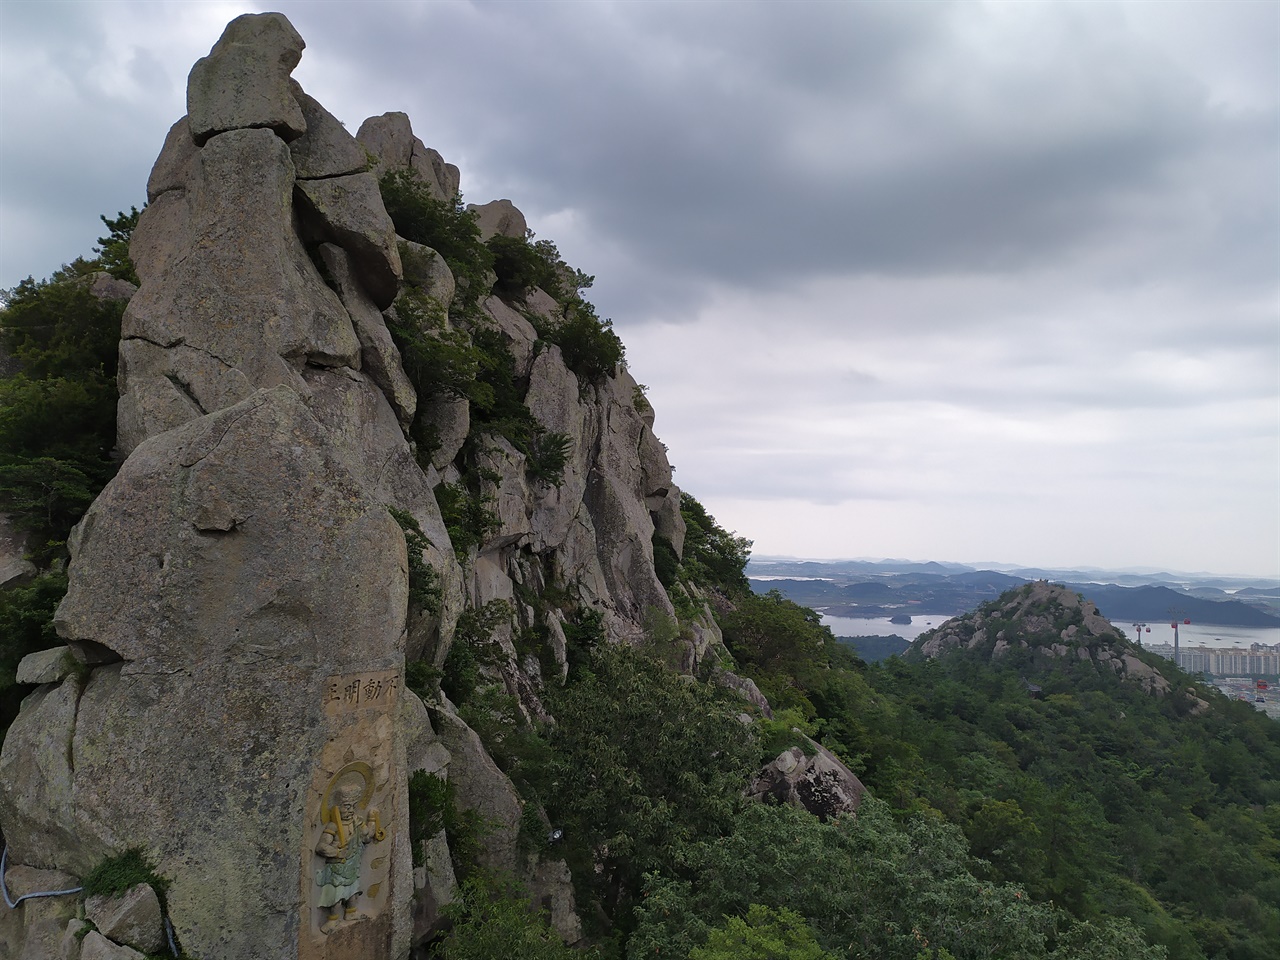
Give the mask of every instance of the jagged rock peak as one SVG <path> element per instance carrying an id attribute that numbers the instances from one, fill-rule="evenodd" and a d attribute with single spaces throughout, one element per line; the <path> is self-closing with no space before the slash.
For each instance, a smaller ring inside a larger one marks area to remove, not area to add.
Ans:
<path id="1" fill-rule="evenodd" d="M 306 133 L 307 125 L 302 110 L 289 86 L 290 74 L 300 61 L 305 43 L 286 17 L 280 13 L 243 14 L 229 23 L 208 56 L 196 62 L 188 78 L 187 103 L 193 137 L 199 145 L 218 133 L 238 129 L 260 127 L 271 128 L 286 142 Z"/>
<path id="2" fill-rule="evenodd" d="M 996 661 L 1016 650 L 1030 650 L 1047 657 L 1088 660 L 1142 686 L 1148 692 L 1161 697 L 1170 691 L 1170 683 L 1157 669 L 1143 662 L 1126 636 L 1099 613 L 1095 605 L 1076 592 L 1056 583 L 1037 581 L 1009 591 L 970 614 L 957 617 L 920 636 L 911 647 L 915 654 L 933 658 L 958 649 L 978 651 Z"/>

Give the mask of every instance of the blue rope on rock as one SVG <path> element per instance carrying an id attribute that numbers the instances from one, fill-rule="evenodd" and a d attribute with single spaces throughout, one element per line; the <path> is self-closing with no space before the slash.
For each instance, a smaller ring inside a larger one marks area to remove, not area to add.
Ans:
<path id="1" fill-rule="evenodd" d="M 4 880 L 5 868 L 7 860 L 7 842 L 0 856 L 0 891 L 6 904 L 10 909 L 14 909 L 25 900 L 39 898 L 72 894 L 81 892 L 83 888 L 79 887 L 63 890 L 37 892 L 29 893 L 19 897 L 15 900 L 11 899 Z"/>

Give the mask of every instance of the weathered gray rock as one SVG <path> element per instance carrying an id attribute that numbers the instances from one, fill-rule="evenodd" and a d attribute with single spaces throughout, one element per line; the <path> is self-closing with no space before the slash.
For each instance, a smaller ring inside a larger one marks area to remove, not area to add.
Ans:
<path id="1" fill-rule="evenodd" d="M 172 263 L 188 253 L 192 223 L 192 198 L 184 180 L 184 186 L 161 193 L 142 212 L 130 242 L 130 257 L 143 284 L 165 276 Z M 194 166 L 190 182 L 193 189 L 197 184 L 198 168 Z M 199 155 L 193 154 L 193 162 Z"/>
<path id="2" fill-rule="evenodd" d="M 56 686 L 41 686 L 23 701 L 21 712 L 7 732 L 0 755 L 0 826 L 9 845 L 9 861 L 44 869 L 55 869 L 82 877 L 110 852 L 108 845 L 95 836 L 79 837 L 76 827 L 76 783 L 72 757 L 81 690 L 79 682 L 72 676 Z"/>
<path id="3" fill-rule="evenodd" d="M 442 909 L 457 899 L 458 885 L 445 832 L 441 831 L 424 842 L 423 865 L 415 874 L 416 900 L 413 932 L 415 941 L 421 941 L 439 929 Z"/>
<path id="4" fill-rule="evenodd" d="M 579 397 L 578 380 L 563 363 L 559 347 L 553 345 L 544 348 L 533 358 L 525 402 L 533 416 L 551 434 L 563 434 L 571 439 L 570 455 L 559 483 L 553 486 L 539 486 L 532 491 L 535 497 L 530 526 L 533 541 L 540 552 L 565 543 L 575 519 L 584 512 L 583 503 L 592 449 L 594 424 L 588 425 L 587 412 Z"/>
<path id="5" fill-rule="evenodd" d="M 392 710 L 401 679 L 407 593 L 403 537 L 394 521 L 332 453 L 328 439 L 296 393 L 278 388 L 141 444 L 86 516 L 57 623 L 67 638 L 83 637 L 115 649 L 126 662 L 96 669 L 81 696 L 73 680 L 35 692 L 12 727 L 0 760 L 0 822 L 21 860 L 83 873 L 105 854 L 140 844 L 171 883 L 168 906 L 180 940 L 193 955 L 205 957 L 295 956 L 323 914 L 298 898 L 300 867 L 311 876 L 321 797 L 346 762 L 368 762 L 374 796 L 393 835 L 404 828 L 404 807 L 396 788 Z M 230 530 L 201 530 L 195 519 L 205 510 L 234 519 Z M 394 937 L 390 907 L 363 928 Z M 376 903 L 397 904 L 393 863 Z M 353 682 L 366 699 L 350 699 Z"/>
<path id="6" fill-rule="evenodd" d="M 414 137 L 408 116 L 402 112 L 389 112 L 378 116 L 367 118 L 361 125 L 356 135 L 357 141 L 375 157 L 374 174 L 380 176 L 385 172 L 409 167 L 414 147 Z"/>
<path id="7" fill-rule="evenodd" d="M 80 960 L 145 960 L 144 954 L 130 947 L 115 943 L 96 931 L 91 931 L 84 937 L 81 947 Z"/>
<path id="8" fill-rule="evenodd" d="M 371 298 L 381 310 L 390 306 L 398 293 L 401 267 L 394 226 L 383 205 L 376 179 L 369 172 L 316 180 L 298 180 L 297 185 L 303 215 L 313 218 L 320 226 L 322 236 L 344 248 L 354 261 L 360 280 Z"/>
<path id="9" fill-rule="evenodd" d="M 496 327 L 508 339 L 508 346 L 515 361 L 515 377 L 522 379 L 529 376 L 535 352 L 534 344 L 538 338 L 537 331 L 529 321 L 497 296 L 487 296 L 483 302 L 483 309 Z"/>
<path id="10" fill-rule="evenodd" d="M 50 649 L 36 652 L 28 655 L 21 660 L 16 671 L 16 681 L 21 684 L 43 684 L 60 682 L 76 670 L 76 660 L 67 646 L 60 646 Z"/>
<path id="11" fill-rule="evenodd" d="M 262 656 L 257 649 L 276 650 L 295 639 L 313 646 L 320 617 L 332 616 L 335 629 L 344 620 L 397 622 L 396 556 L 386 554 L 387 543 L 403 539 L 385 509 L 368 501 L 364 489 L 336 456 L 314 417 L 291 390 L 259 391 L 244 403 L 164 436 L 138 450 L 87 513 L 68 592 L 55 618 L 64 638 L 93 640 L 114 650 L 137 666 L 188 664 L 195 649 L 203 656 L 242 657 L 247 664 Z M 365 575 L 347 580 L 337 568 L 327 572 L 335 582 L 324 584 L 300 561 L 305 551 L 325 548 L 336 558 L 361 554 L 389 573 L 386 583 L 375 584 Z M 233 517 L 232 530 L 201 529 L 196 519 L 209 508 Z M 75 575 L 78 568 L 99 571 L 92 579 Z"/>
<path id="12" fill-rule="evenodd" d="M 522 813 L 522 805 L 516 790 L 490 757 L 476 733 L 448 708 L 433 711 L 434 724 L 440 739 L 452 757 L 448 777 L 455 787 L 457 802 L 462 809 L 475 811 L 491 825 L 492 829 L 485 837 L 480 862 L 485 868 L 517 874 L 521 865 L 516 842 Z"/>
<path id="13" fill-rule="evenodd" d="M 126 453 L 143 437 L 174 427 L 178 416 L 223 409 L 243 400 L 253 388 L 286 385 L 303 396 L 307 392 L 296 369 L 303 365 L 358 366 L 360 348 L 349 317 L 335 293 L 325 285 L 292 229 L 293 170 L 287 147 L 268 130 L 241 130 L 216 136 L 202 148 L 192 190 L 168 192 L 142 215 L 132 249 L 136 255 L 166 250 L 149 263 L 146 256 L 136 264 L 144 283 L 127 308 L 122 326 L 120 446 Z M 148 237 L 154 223 L 163 243 Z M 183 412 L 182 395 L 193 405 Z M 159 381 L 168 380 L 175 390 L 166 389 Z"/>
<path id="14" fill-rule="evenodd" d="M 300 61 L 305 43 L 285 17 L 278 13 L 243 15 L 230 22 L 208 56 L 196 62 L 188 78 L 187 105 L 191 131 L 196 143 L 202 145 L 212 136 L 227 131 L 248 128 L 269 128 L 287 142 L 306 132 L 306 121 L 289 85 L 290 74 Z"/>
<path id="15" fill-rule="evenodd" d="M 361 366 L 379 387 L 395 411 L 402 426 L 407 429 L 412 422 L 417 408 L 418 398 L 402 366 L 400 353 L 392 339 L 381 312 L 365 293 L 357 279 L 350 255 L 341 248 L 331 244 L 323 244 L 319 252 L 342 302 L 351 318 L 361 349 Z"/>
<path id="16" fill-rule="evenodd" d="M 509 199 L 500 199 L 481 205 L 469 204 L 467 209 L 476 214 L 481 239 L 486 241 L 497 235 L 523 239 L 528 233 L 527 223 L 524 216 Z"/>
<path id="17" fill-rule="evenodd" d="M 421 140 L 414 136 L 408 116 L 400 112 L 391 112 L 366 119 L 357 133 L 357 139 L 376 159 L 373 171 L 378 177 L 388 171 L 411 169 L 428 187 L 430 192 L 436 199 L 451 200 L 458 195 L 460 179 L 458 167 L 445 163 L 438 152 L 424 146 Z"/>
<path id="18" fill-rule="evenodd" d="M 364 374 L 349 370 L 329 371 L 313 369 L 308 371 L 306 381 L 311 393 L 309 408 L 344 465 L 378 501 L 392 505 L 414 516 L 428 542 L 423 560 L 437 572 L 441 589 L 440 608 L 435 614 L 424 614 L 409 622 L 405 653 L 410 660 L 423 657 L 425 651 L 446 651 L 463 604 L 463 589 L 457 561 L 433 491 L 440 478 L 432 471 L 424 472 L 414 458 L 393 411 L 385 397 Z"/>
<path id="19" fill-rule="evenodd" d="M 399 244 L 404 280 L 406 284 L 433 298 L 442 316 L 446 316 L 449 305 L 453 302 L 456 291 L 456 282 L 444 258 L 431 248 L 409 241 L 401 240 Z"/>
<path id="20" fill-rule="evenodd" d="M 748 789 L 748 796 L 801 807 L 824 821 L 856 812 L 865 788 L 854 774 L 832 754 L 820 745 L 808 740 L 811 756 L 799 747 L 793 747 L 779 755 L 759 772 Z"/>
<path id="21" fill-rule="evenodd" d="M 526 505 L 532 500 L 526 469 L 527 458 L 513 447 L 504 437 L 494 438 L 478 456 L 479 469 L 501 478 L 495 483 L 486 484 L 485 492 L 492 498 L 492 508 L 498 519 L 497 527 L 482 544 L 482 551 L 493 551 L 527 541 L 531 532 L 529 513 Z M 510 582 L 507 572 L 501 574 L 503 581 Z M 496 594 L 490 594 L 489 598 L 501 598 Z"/>
<path id="22" fill-rule="evenodd" d="M 109 302 L 127 302 L 137 290 L 136 286 L 128 281 L 117 278 L 105 272 L 97 272 L 92 275 L 90 282 L 90 292 L 97 300 Z"/>
<path id="23" fill-rule="evenodd" d="M 563 860 L 540 859 L 529 878 L 528 885 L 531 903 L 545 911 L 552 927 L 565 943 L 571 945 L 579 943 L 583 938 L 582 925 L 576 911 L 571 874 L 567 865 Z"/>
<path id="24" fill-rule="evenodd" d="M 1171 686 L 1168 680 L 1156 669 L 1144 663 L 1132 654 L 1124 653 L 1120 658 L 1123 664 L 1126 677 L 1139 683 L 1147 693 L 1162 697 L 1170 692 Z"/>
<path id="25" fill-rule="evenodd" d="M 77 896 L 69 895 L 21 900 L 14 910 L 0 903 L 0 955 L 13 960 L 49 960 L 59 956 L 64 930 L 76 913 Z M 58 871 L 42 870 L 14 863 L 11 857 L 4 877 L 9 896 L 16 900 L 33 893 L 74 889 L 79 885 L 75 878 Z"/>
<path id="26" fill-rule="evenodd" d="M 563 319 L 562 312 L 558 303 L 545 291 L 538 287 L 534 287 L 526 293 L 524 301 L 524 310 L 536 314 L 550 321 L 557 322 Z"/>
<path id="27" fill-rule="evenodd" d="M 470 430 L 470 405 L 466 399 L 445 395 L 437 395 L 428 399 L 422 406 L 421 414 L 423 422 L 434 436 L 437 445 L 430 458 L 436 469 L 442 470 L 454 461 L 468 437 Z"/>
<path id="28" fill-rule="evenodd" d="M 1201 716 L 1207 713 L 1211 710 L 1211 705 L 1206 701 L 1197 696 L 1194 687 L 1188 687 L 1182 692 L 1190 704 L 1189 713 L 1193 716 Z"/>
<path id="29" fill-rule="evenodd" d="M 741 677 L 727 670 L 717 669 L 713 676 L 714 681 L 721 686 L 733 691 L 755 707 L 765 718 L 772 718 L 773 714 L 771 707 L 767 699 L 752 679 Z"/>
<path id="30" fill-rule="evenodd" d="M 460 177 L 459 169 L 455 165 L 446 163 L 436 150 L 424 146 L 420 140 L 415 137 L 409 166 L 431 185 L 434 196 L 438 199 L 451 201 L 459 195 Z"/>
<path id="31" fill-rule="evenodd" d="M 364 172 L 369 163 L 369 157 L 365 150 L 337 119 L 317 101 L 304 92 L 300 84 L 291 80 L 290 88 L 301 109 L 306 125 L 306 132 L 289 143 L 297 177 L 301 179 L 324 178 Z"/>
<path id="32" fill-rule="evenodd" d="M 163 146 L 152 168 L 147 185 L 148 202 L 153 203 L 164 193 L 176 190 L 185 190 L 191 178 L 199 149 L 192 135 L 188 117 L 184 116 L 170 128 Z M 131 250 L 131 259 L 135 258 Z"/>
<path id="33" fill-rule="evenodd" d="M 132 947 L 144 953 L 157 953 L 166 945 L 160 903 L 154 889 L 148 883 L 140 883 L 118 896 L 97 895 L 87 897 L 85 903 L 85 916 L 103 936 L 117 943 Z"/>
<path id="34" fill-rule="evenodd" d="M 59 960 L 80 960 L 83 940 L 91 928 L 84 920 L 72 918 L 68 923 L 60 942 L 58 955 Z"/>

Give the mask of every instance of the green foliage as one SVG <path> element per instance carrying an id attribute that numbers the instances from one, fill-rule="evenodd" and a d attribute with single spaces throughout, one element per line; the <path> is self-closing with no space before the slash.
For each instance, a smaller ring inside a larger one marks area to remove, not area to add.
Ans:
<path id="1" fill-rule="evenodd" d="M 413 863 L 415 867 L 423 865 L 423 843 L 438 834 L 456 814 L 456 805 L 453 783 L 439 776 L 419 769 L 408 778 L 408 792 L 409 829 Z"/>
<path id="2" fill-rule="evenodd" d="M 427 185 L 414 170 L 404 169 L 385 173 L 379 182 L 383 202 L 399 236 L 434 249 L 442 256 L 454 276 L 458 289 L 452 309 L 460 315 L 474 315 L 476 301 L 489 291 L 487 276 L 493 265 L 493 255 L 481 240 L 475 214 L 464 209 L 459 196 L 446 201 L 433 197 Z"/>
<path id="3" fill-rule="evenodd" d="M 566 946 L 551 927 L 544 912 L 533 910 L 526 891 L 512 879 L 476 874 L 462 885 L 460 898 L 443 911 L 453 926 L 444 939 L 432 949 L 431 956 L 449 960 L 599 960 L 596 950 L 577 950 Z"/>
<path id="4" fill-rule="evenodd" d="M 434 700 L 443 674 L 441 670 L 435 667 L 431 661 L 423 659 L 406 661 L 405 678 L 405 684 L 414 694 L 424 701 Z"/>
<path id="5" fill-rule="evenodd" d="M 533 415 L 524 402 L 520 381 L 516 374 L 515 361 L 504 335 L 493 329 L 482 327 L 473 330 L 473 339 L 480 356 L 477 381 L 487 389 L 487 400 L 472 400 L 472 437 L 488 434 L 503 437 L 518 451 L 526 455 L 526 474 L 536 482 L 557 485 L 562 481 L 564 468 L 572 451 L 572 439 L 566 434 L 548 431 Z"/>
<path id="6" fill-rule="evenodd" d="M 65 553 L 62 546 L 71 528 L 117 469 L 110 455 L 115 442 L 116 367 L 123 303 L 99 301 L 90 291 L 86 276 L 109 265 L 118 271 L 128 263 L 126 227 L 129 216 L 122 214 L 119 221 L 110 221 L 116 241 L 103 241 L 116 259 L 112 264 L 78 259 L 43 282 L 28 278 L 3 295 L 4 306 L 0 313 L 0 343 L 22 365 L 22 372 L 0 382 L 0 509 L 11 516 L 17 529 L 27 532 L 34 561 L 45 565 Z"/>
<path id="7" fill-rule="evenodd" d="M 663 537 L 655 530 L 652 539 L 655 572 L 661 584 L 669 591 L 677 581 L 680 571 L 680 559 L 670 541 Z"/>
<path id="8" fill-rule="evenodd" d="M 4 308 L 0 316 L 0 337 L 6 350 L 22 363 L 24 371 L 32 379 L 94 375 L 107 379 L 115 377 L 121 318 L 126 304 L 118 301 L 102 301 L 93 296 L 84 277 L 98 266 L 95 262 L 79 260 L 57 271 L 49 280 L 38 281 L 28 278 L 3 294 Z"/>
<path id="9" fill-rule="evenodd" d="M 784 710 L 776 710 L 772 719 L 761 717 L 757 722 L 757 733 L 759 745 L 758 760 L 762 766 L 793 747 L 800 747 L 807 756 L 815 755 L 816 751 L 810 738 L 815 731 L 812 724 L 807 721 L 799 709 L 792 708 Z"/>
<path id="10" fill-rule="evenodd" d="M 21 365 L 21 372 L 0 381 L 0 508 L 26 537 L 29 557 L 39 566 L 49 567 L 66 556 L 65 542 L 74 524 L 118 469 L 110 454 L 115 443 L 116 401 L 115 378 L 123 303 L 98 301 L 90 291 L 88 276 L 104 268 L 119 277 L 133 272 L 127 256 L 128 237 L 138 216 L 136 211 L 105 222 L 110 231 L 99 260 L 76 260 L 41 282 L 29 277 L 12 290 L 0 292 L 0 346 Z M 27 584 L 0 592 L 0 737 L 16 715 L 21 690 L 14 685 L 14 671 L 22 656 L 57 644 L 52 628 L 52 614 L 66 587 L 65 574 L 53 569 Z"/>
<path id="11" fill-rule="evenodd" d="M 95 248 L 101 268 L 116 278 L 139 285 L 140 281 L 129 255 L 129 245 L 133 231 L 137 225 L 140 213 L 136 207 L 131 207 L 129 213 L 118 212 L 116 218 L 111 219 L 104 215 L 99 216 L 101 220 L 108 229 L 108 236 L 98 238 L 98 242 L 101 246 Z"/>
<path id="12" fill-rule="evenodd" d="M 775 910 L 759 904 L 751 904 L 745 918 L 727 917 L 725 926 L 711 930 L 704 946 L 693 948 L 689 954 L 689 960 L 836 960 L 836 956 L 823 950 L 815 940 L 812 930 L 801 916 L 787 909 Z"/>
<path id="13" fill-rule="evenodd" d="M 527 466 L 527 473 L 532 480 L 551 486 L 555 486 L 562 482 L 564 470 L 572 451 L 572 439 L 569 435 L 559 432 L 551 432 L 540 429 L 535 432 L 529 443 Z"/>
<path id="14" fill-rule="evenodd" d="M 690 851 L 688 879 L 650 875 L 629 958 L 680 956 L 679 947 L 706 936 L 708 948 L 717 949 L 711 918 L 751 916 L 752 905 L 805 918 L 807 926 L 786 925 L 800 938 L 807 929 L 820 949 L 843 956 L 906 960 L 949 953 L 958 960 L 999 957 L 1026 960 L 1088 960 L 1097 955 L 1069 944 L 1089 941 L 1101 950 L 1131 949 L 1131 957 L 1156 960 L 1164 951 L 1146 946 L 1128 924 L 1095 926 L 1086 934 L 1078 931 L 1079 923 L 1061 910 L 1033 902 L 1020 887 L 981 880 L 972 873 L 962 833 L 936 816 L 916 815 L 900 826 L 885 804 L 866 796 L 857 816 L 823 824 L 809 814 L 788 807 L 748 806 L 737 818 L 734 832 Z M 766 931 L 769 915 L 756 910 L 756 915 Z M 661 905 L 661 912 L 649 907 L 651 900 Z"/>
<path id="15" fill-rule="evenodd" d="M 818 614 L 787 599 L 776 589 L 762 595 L 749 594 L 738 597 L 735 603 L 736 609 L 723 619 L 722 626 L 726 645 L 739 663 L 752 665 L 773 672 L 801 667 L 822 657 L 827 646 L 834 646 L 835 640 L 829 629 L 823 625 Z"/>
<path id="16" fill-rule="evenodd" d="M 530 230 L 525 237 L 519 238 L 500 235 L 493 236 L 486 243 L 493 257 L 493 268 L 497 278 L 493 291 L 507 298 L 523 298 L 528 291 L 538 286 L 556 299 L 562 296 L 560 269 L 562 265 L 555 245 L 546 240 L 535 244 L 531 242 L 533 234 Z"/>
<path id="17" fill-rule="evenodd" d="M 580 607 L 562 624 L 566 639 L 566 658 L 568 663 L 570 677 L 575 678 L 590 665 L 591 657 L 595 650 L 608 642 L 605 634 L 603 613 L 597 609 L 589 607 Z"/>
<path id="18" fill-rule="evenodd" d="M 612 376 L 624 359 L 625 350 L 621 340 L 613 330 L 611 320 L 599 318 L 593 305 L 575 296 L 562 303 L 563 320 L 552 321 L 535 315 L 531 318 L 541 339 L 559 346 L 566 366 L 577 375 L 584 385 L 599 385 Z"/>
<path id="19" fill-rule="evenodd" d="M 82 882 L 83 891 L 86 896 L 102 895 L 109 896 L 118 896 L 140 883 L 146 883 L 154 889 L 163 904 L 169 881 L 155 872 L 142 850 L 134 847 L 117 856 L 106 858 L 85 876 Z"/>
<path id="20" fill-rule="evenodd" d="M 437 572 L 425 560 L 422 553 L 432 545 L 423 533 L 417 520 L 409 513 L 393 507 L 387 508 L 404 533 L 406 542 L 408 563 L 409 601 L 412 607 L 423 613 L 432 614 L 438 613 L 441 599 L 441 588 Z"/>
<path id="21" fill-rule="evenodd" d="M 722 834 L 731 827 L 755 750 L 736 717 L 739 707 L 716 688 L 689 681 L 641 653 L 623 646 L 599 645 L 588 655 L 587 662 L 568 686 L 547 692 L 547 702 L 558 722 L 544 733 L 551 751 L 539 778 L 540 794 L 552 823 L 564 829 L 569 858 L 577 879 L 591 885 L 588 894 L 625 924 L 625 909 L 638 895 L 643 872 L 674 867 L 691 843 Z"/>
<path id="22" fill-rule="evenodd" d="M 686 524 L 686 535 L 682 562 L 684 575 L 693 582 L 716 589 L 730 597 L 745 596 L 751 592 L 745 573 L 745 567 L 750 555 L 751 541 L 724 530 L 695 498 L 684 492 L 681 498 L 681 512 Z"/>
<path id="23" fill-rule="evenodd" d="M 493 403 L 492 388 L 477 379 L 483 357 L 465 332 L 448 327 L 444 308 L 430 295 L 414 288 L 405 288 L 395 302 L 394 316 L 388 318 L 388 328 L 401 354 L 403 368 L 421 399 L 449 396 L 468 400 L 483 405 Z"/>
<path id="24" fill-rule="evenodd" d="M 489 832 L 490 826 L 477 811 L 460 809 L 456 797 L 456 788 L 452 782 L 422 769 L 411 774 L 408 783 L 409 831 L 414 866 L 421 866 L 423 862 L 423 844 L 444 829 L 455 871 L 461 878 L 470 875 L 481 851 L 483 838 Z"/>
<path id="25" fill-rule="evenodd" d="M 459 618 L 451 647 L 445 661 L 441 687 L 455 705 L 462 706 L 468 702 L 481 684 L 483 669 L 497 662 L 501 651 L 492 634 L 502 625 L 510 622 L 513 612 L 510 604 L 503 600 L 492 600 L 480 607 L 467 610 Z"/>
<path id="26" fill-rule="evenodd" d="M 441 483 L 435 489 L 435 496 L 456 555 L 461 563 L 467 562 L 472 548 L 481 545 L 489 533 L 498 528 L 500 520 L 497 514 L 490 509 L 491 497 L 462 483 L 453 484 Z M 478 479 L 474 478 L 470 481 L 478 489 Z"/>

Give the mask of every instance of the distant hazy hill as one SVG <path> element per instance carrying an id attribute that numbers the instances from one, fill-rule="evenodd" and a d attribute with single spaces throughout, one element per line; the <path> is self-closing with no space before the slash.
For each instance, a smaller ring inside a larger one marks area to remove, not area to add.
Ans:
<path id="1" fill-rule="evenodd" d="M 1131 586 L 1084 581 L 1077 577 L 1028 577 L 995 570 L 976 570 L 959 564 L 915 563 L 900 561 L 752 561 L 746 571 L 757 594 L 776 589 L 789 599 L 834 616 L 875 618 L 915 612 L 949 615 L 963 614 L 1010 589 L 1040 578 L 1067 584 L 1093 598 L 1106 615 L 1116 621 L 1137 620 L 1156 622 L 1170 618 L 1177 610 L 1177 619 L 1190 618 L 1194 622 L 1224 626 L 1261 627 L 1280 626 L 1280 618 L 1274 614 L 1280 587 L 1249 586 L 1229 595 L 1213 582 L 1200 581 L 1186 585 L 1174 582 L 1157 582 Z M 1122 575 L 1116 578 L 1129 583 L 1134 578 Z M 1171 577 L 1163 572 L 1152 577 Z"/>
<path id="2" fill-rule="evenodd" d="M 1084 584 L 1069 584 L 1072 588 L 1087 594 L 1112 621 L 1129 620 L 1154 621 L 1188 618 L 1194 622 L 1225 626 L 1265 627 L 1280 626 L 1280 617 L 1273 616 L 1235 599 L 1210 600 L 1160 586 L 1125 587 L 1112 585 Z"/>

